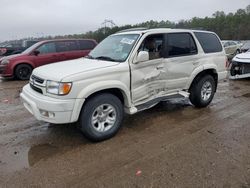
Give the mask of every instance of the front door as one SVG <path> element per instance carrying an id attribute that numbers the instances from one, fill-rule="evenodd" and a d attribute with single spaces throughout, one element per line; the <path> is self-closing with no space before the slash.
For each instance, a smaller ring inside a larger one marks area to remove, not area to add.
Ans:
<path id="1" fill-rule="evenodd" d="M 131 64 L 131 80 L 132 100 L 135 106 L 145 103 L 149 101 L 162 95 L 166 92 L 166 81 L 165 83 L 166 73 L 164 67 L 164 60 L 162 56 L 162 52 L 164 47 L 164 34 L 158 34 L 156 35 L 150 35 L 144 39 L 137 53 L 141 51 L 147 51 L 149 54 L 149 60 L 144 62 L 134 63 Z"/>
<path id="2" fill-rule="evenodd" d="M 56 51 L 56 47 L 54 42 L 51 42 L 43 44 L 34 51 L 39 51 L 39 54 L 35 55 L 32 56 L 33 62 L 35 63 L 36 67 L 60 61 L 60 57 Z"/>

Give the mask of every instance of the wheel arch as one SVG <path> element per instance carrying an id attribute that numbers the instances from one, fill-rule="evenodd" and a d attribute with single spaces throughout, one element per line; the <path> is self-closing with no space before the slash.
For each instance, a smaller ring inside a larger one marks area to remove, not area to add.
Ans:
<path id="1" fill-rule="evenodd" d="M 194 76 L 192 81 L 188 88 L 188 91 L 190 91 L 190 90 L 197 79 L 199 79 L 205 75 L 210 75 L 214 78 L 215 82 L 215 87 L 216 85 L 215 90 L 216 93 L 218 82 L 218 74 L 216 69 L 212 68 L 207 68 L 209 69 L 205 69 L 199 72 Z"/>
<path id="2" fill-rule="evenodd" d="M 92 97 L 93 97 L 98 94 L 103 93 L 110 93 L 118 97 L 121 101 L 125 108 L 131 106 L 131 101 L 130 92 L 128 88 L 124 85 L 115 81 L 104 81 L 106 82 L 101 82 L 93 84 L 84 88 L 79 94 L 77 97 L 79 104 L 75 105 L 74 114 L 72 114 L 72 121 L 77 121 L 79 117 L 81 110 L 83 107 L 86 101 Z"/>

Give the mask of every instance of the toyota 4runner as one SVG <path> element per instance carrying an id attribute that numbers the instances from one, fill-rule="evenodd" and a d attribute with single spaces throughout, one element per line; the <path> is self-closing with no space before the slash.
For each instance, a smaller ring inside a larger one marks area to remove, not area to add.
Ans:
<path id="1" fill-rule="evenodd" d="M 39 120 L 56 124 L 60 124 L 77 122 L 80 128 L 86 137 L 93 141 L 100 141 L 110 138 L 116 134 L 121 126 L 124 113 L 133 114 L 152 107 L 161 101 L 167 100 L 172 98 L 181 97 L 189 98 L 192 104 L 199 108 L 208 106 L 213 98 L 217 88 L 218 81 L 226 78 L 227 73 L 226 68 L 227 59 L 219 38 L 214 32 L 174 29 L 133 29 L 119 32 L 108 37 L 104 40 L 87 56 L 83 58 L 47 65 L 34 69 L 29 83 L 22 89 L 21 98 L 26 109 Z"/>

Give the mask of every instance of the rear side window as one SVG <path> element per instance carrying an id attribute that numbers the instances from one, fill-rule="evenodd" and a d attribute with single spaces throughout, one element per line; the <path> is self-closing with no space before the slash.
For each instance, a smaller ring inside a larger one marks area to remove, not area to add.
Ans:
<path id="1" fill-rule="evenodd" d="M 195 35 L 200 43 L 205 53 L 210 53 L 221 52 L 222 50 L 222 46 L 220 41 L 216 35 L 212 33 L 196 32 L 195 31 Z"/>
<path id="2" fill-rule="evenodd" d="M 193 38 L 190 33 L 171 33 L 166 36 L 168 36 L 167 43 L 167 47 L 168 55 L 169 57 L 180 56 L 192 55 L 197 53 L 197 48 Z"/>
<path id="3" fill-rule="evenodd" d="M 60 42 L 56 42 L 56 46 L 57 52 L 63 52 L 74 51 L 79 50 L 78 46 L 76 42 L 77 41 L 58 41 Z"/>
<path id="4" fill-rule="evenodd" d="M 80 50 L 89 50 L 93 49 L 96 45 L 93 41 L 89 40 L 79 40 L 80 48 Z"/>

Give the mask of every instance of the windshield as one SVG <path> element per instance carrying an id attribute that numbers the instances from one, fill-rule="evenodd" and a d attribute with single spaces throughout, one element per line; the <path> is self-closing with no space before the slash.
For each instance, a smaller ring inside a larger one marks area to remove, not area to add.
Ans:
<path id="1" fill-rule="evenodd" d="M 40 45 L 41 45 L 42 42 L 37 42 L 39 43 L 36 43 L 28 48 L 24 51 L 23 50 L 22 54 L 29 54 Z"/>
<path id="2" fill-rule="evenodd" d="M 128 57 L 131 51 L 139 36 L 139 34 L 123 34 L 119 35 L 113 35 L 108 37 L 101 42 L 97 47 L 92 50 L 87 58 L 104 60 L 111 61 L 124 62 Z"/>

